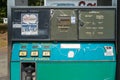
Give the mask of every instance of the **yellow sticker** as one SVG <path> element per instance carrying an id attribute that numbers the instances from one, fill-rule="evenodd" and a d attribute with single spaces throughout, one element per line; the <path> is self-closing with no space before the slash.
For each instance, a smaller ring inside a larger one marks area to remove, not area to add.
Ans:
<path id="1" fill-rule="evenodd" d="M 38 51 L 32 51 L 31 54 L 31 56 L 38 56 Z"/>
<path id="2" fill-rule="evenodd" d="M 27 56 L 27 52 L 25 51 L 20 51 L 19 56 L 23 56 L 21 57 L 26 56 Z"/>

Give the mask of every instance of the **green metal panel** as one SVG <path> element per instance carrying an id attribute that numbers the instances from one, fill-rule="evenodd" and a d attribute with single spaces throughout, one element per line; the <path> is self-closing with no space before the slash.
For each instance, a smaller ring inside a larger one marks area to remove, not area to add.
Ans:
<path id="1" fill-rule="evenodd" d="M 114 39 L 115 37 L 115 10 L 113 9 L 108 10 L 104 9 L 106 10 L 103 9 L 99 10 L 101 9 L 86 10 L 82 9 L 84 10 L 80 10 L 79 12 L 80 24 L 79 22 L 80 27 L 79 32 L 79 39 Z"/>
<path id="2" fill-rule="evenodd" d="M 117 63 L 113 62 L 39 62 L 37 65 L 37 80 L 115 80 L 115 66 L 116 68 L 115 64 Z"/>
<path id="3" fill-rule="evenodd" d="M 20 80 L 21 79 L 20 76 L 20 70 L 21 70 L 20 66 L 20 62 L 11 62 L 11 69 L 10 73 L 11 71 L 11 76 L 10 80 Z"/>

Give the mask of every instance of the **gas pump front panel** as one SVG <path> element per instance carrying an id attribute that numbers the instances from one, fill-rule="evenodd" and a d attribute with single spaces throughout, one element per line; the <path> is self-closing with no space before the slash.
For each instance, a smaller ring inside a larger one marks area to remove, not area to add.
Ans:
<path id="1" fill-rule="evenodd" d="M 104 41 L 109 40 L 115 40 L 115 32 L 116 26 L 115 17 L 115 8 L 95 8 L 91 9 L 85 8 L 70 8 L 72 9 L 66 8 L 12 8 L 12 14 L 11 18 L 12 18 L 11 24 L 12 30 L 12 38 L 18 42 L 13 42 L 11 60 L 11 64 L 10 62 L 11 67 L 10 71 L 11 75 L 11 80 L 109 80 L 115 80 L 116 62 L 116 55 L 115 42 L 111 41 L 112 42 L 79 42 L 79 40 L 92 40 L 99 41 L 100 39 Z M 29 41 L 27 40 L 31 41 L 27 43 L 23 43 L 17 41 Z M 45 43 L 45 40 L 49 40 L 47 41 Z M 35 42 L 35 41 L 39 41 L 40 42 Z M 34 41 L 35 43 L 31 42 Z"/>
<path id="2" fill-rule="evenodd" d="M 58 9 L 60 8 L 51 8 L 53 9 L 47 8 L 22 8 L 24 9 L 18 8 L 12 8 L 12 20 L 11 24 L 12 30 L 12 35 L 13 39 L 18 40 L 33 40 L 31 41 L 38 40 L 45 40 L 45 39 L 49 40 L 62 41 L 66 41 L 71 40 L 69 41 L 75 40 L 73 41 L 80 40 L 86 40 L 90 39 L 95 40 L 115 40 L 116 22 L 115 23 L 116 18 L 115 17 L 116 13 L 114 12 L 117 11 L 113 8 L 95 8 L 91 9 L 75 8 L 71 9 L 65 8 Z"/>
<path id="3" fill-rule="evenodd" d="M 76 79 L 85 80 L 89 80 L 87 79 L 94 80 L 103 80 L 107 78 L 110 78 L 110 80 L 115 80 L 115 74 L 116 68 L 115 70 L 116 60 L 116 56 L 115 45 L 112 43 L 73 43 L 69 42 L 59 43 L 53 43 L 49 42 L 47 43 L 43 42 L 45 43 L 15 43 L 13 46 L 11 60 L 11 80 L 29 80 L 28 78 L 32 78 L 31 80 L 47 80 L 49 79 L 56 80 L 56 78 L 59 80 L 63 79 L 78 80 Z M 86 73 L 88 74 L 90 75 L 86 75 Z M 92 72 L 92 76 L 91 74 Z"/>
<path id="4" fill-rule="evenodd" d="M 72 43 L 68 42 L 70 43 L 22 43 L 24 44 L 18 43 L 13 45 L 13 47 L 11 61 L 72 61 L 70 60 L 79 61 L 102 61 L 100 60 L 107 61 L 115 61 L 115 57 L 116 51 L 115 53 L 115 48 L 114 44 L 110 43 Z"/>

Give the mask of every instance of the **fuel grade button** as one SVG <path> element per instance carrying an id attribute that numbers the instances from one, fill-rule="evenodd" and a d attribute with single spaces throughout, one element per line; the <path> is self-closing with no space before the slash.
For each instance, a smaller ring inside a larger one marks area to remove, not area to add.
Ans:
<path id="1" fill-rule="evenodd" d="M 20 57 L 26 57 L 27 55 L 27 51 L 20 51 L 19 54 Z"/>
<path id="2" fill-rule="evenodd" d="M 45 57 L 50 57 L 50 51 L 43 51 L 42 56 Z"/>
<path id="3" fill-rule="evenodd" d="M 32 57 L 38 57 L 39 54 L 38 51 L 32 51 L 31 54 Z"/>

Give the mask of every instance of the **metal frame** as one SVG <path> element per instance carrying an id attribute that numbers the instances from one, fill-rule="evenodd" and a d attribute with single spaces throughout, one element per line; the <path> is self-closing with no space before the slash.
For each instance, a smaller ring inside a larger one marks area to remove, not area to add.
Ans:
<path id="1" fill-rule="evenodd" d="M 118 54 L 116 55 L 117 57 L 117 61 L 116 74 L 116 80 L 120 80 L 120 22 L 119 24 L 120 18 L 120 0 L 117 0 L 117 23 L 118 21 L 117 26 L 117 32 L 118 32 L 117 36 L 118 34 L 117 39 L 117 46 L 118 46 L 117 50 Z"/>
<path id="2" fill-rule="evenodd" d="M 11 7 L 14 7 L 18 5 L 15 5 L 16 0 L 8 0 L 7 3 L 7 11 L 8 23 L 8 80 L 10 80 L 10 61 L 11 55 L 12 51 L 11 53 L 12 45 L 12 32 L 11 34 L 12 29 L 9 25 L 11 25 L 10 20 L 11 22 Z M 28 1 L 29 0 L 27 0 L 27 1 Z"/>

